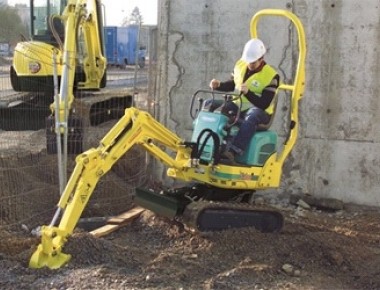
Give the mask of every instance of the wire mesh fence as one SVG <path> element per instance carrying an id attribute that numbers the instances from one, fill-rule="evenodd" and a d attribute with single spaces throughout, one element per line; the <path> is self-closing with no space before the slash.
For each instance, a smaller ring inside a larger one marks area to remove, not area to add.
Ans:
<path id="1" fill-rule="evenodd" d="M 22 225 L 30 229 L 50 222 L 60 196 L 59 181 L 59 172 L 56 137 L 54 127 L 56 121 L 48 118 L 51 113 L 50 106 L 52 99 L 45 99 L 46 87 L 37 92 L 14 92 L 10 83 L 9 70 L 11 59 L 1 59 L 0 66 L 0 227 L 13 227 Z M 136 72 L 134 67 L 124 67 L 122 68 L 110 68 L 107 73 L 107 86 L 99 91 L 84 92 L 80 91 L 75 92 L 74 110 L 70 114 L 70 118 L 80 120 L 71 126 L 69 121 L 67 174 L 68 178 L 75 167 L 75 159 L 78 154 L 89 149 L 97 146 L 102 138 L 123 115 L 126 108 L 131 106 L 137 87 L 140 92 L 140 99 L 146 97 L 147 87 L 147 67 Z M 133 205 L 132 198 L 136 187 L 141 186 L 147 182 L 148 172 L 146 153 L 142 149 L 133 147 L 131 151 L 124 155 L 99 182 L 82 216 L 87 217 L 111 216 L 130 209 Z"/>

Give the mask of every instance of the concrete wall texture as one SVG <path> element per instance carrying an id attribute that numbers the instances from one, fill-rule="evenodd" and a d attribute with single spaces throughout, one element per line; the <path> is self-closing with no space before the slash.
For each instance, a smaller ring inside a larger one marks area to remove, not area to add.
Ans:
<path id="1" fill-rule="evenodd" d="M 281 192 L 308 193 L 318 197 L 331 197 L 354 203 L 380 206 L 380 113 L 379 82 L 380 4 L 379 0 L 295 0 L 291 1 L 267 0 L 191 0 L 159 0 L 159 42 L 156 98 L 159 105 L 156 117 L 183 138 L 190 138 L 192 121 L 189 114 L 189 105 L 192 94 L 198 89 L 207 89 L 209 81 L 214 77 L 223 80 L 230 77 L 235 61 L 240 57 L 244 43 L 250 38 L 249 25 L 252 16 L 259 10 L 268 8 L 287 9 L 298 15 L 304 26 L 307 40 L 306 87 L 300 108 L 300 133 L 295 148 L 286 162 L 282 181 Z M 279 70 L 282 81 L 286 82 L 292 79 L 298 54 L 295 30 L 286 18 L 268 17 L 259 21 L 258 34 L 269 49 L 265 60 Z M 286 121 L 288 95 L 282 94 L 274 126 L 281 137 L 285 138 L 288 125 Z"/>

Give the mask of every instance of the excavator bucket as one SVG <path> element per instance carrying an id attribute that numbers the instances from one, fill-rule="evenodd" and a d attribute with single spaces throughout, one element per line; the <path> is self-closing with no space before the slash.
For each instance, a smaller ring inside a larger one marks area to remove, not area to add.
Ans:
<path id="1" fill-rule="evenodd" d="M 64 264 L 68 263 L 71 258 L 71 255 L 62 253 L 56 254 L 52 253 L 48 254 L 43 251 L 42 245 L 39 245 L 37 249 L 33 254 L 29 262 L 29 267 L 32 268 L 36 269 L 38 268 L 47 267 L 51 269 L 57 269 L 64 265 Z"/>
<path id="2" fill-rule="evenodd" d="M 47 267 L 51 269 L 55 269 L 59 268 L 65 264 L 71 259 L 71 255 L 62 253 L 62 248 L 67 239 L 67 234 L 66 232 L 55 227 L 47 226 L 43 226 L 41 229 L 41 243 L 33 254 L 30 260 L 29 265 L 30 268 L 36 268 Z"/>

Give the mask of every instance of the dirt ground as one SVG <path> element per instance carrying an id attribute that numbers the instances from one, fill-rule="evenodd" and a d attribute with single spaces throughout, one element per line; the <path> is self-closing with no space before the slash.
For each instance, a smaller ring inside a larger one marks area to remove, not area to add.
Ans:
<path id="1" fill-rule="evenodd" d="M 157 216 L 147 210 L 134 222 L 103 238 L 96 238 L 79 228 L 66 245 L 64 252 L 72 254 L 72 259 L 67 265 L 57 270 L 41 269 L 29 269 L 27 266 L 29 259 L 39 240 L 26 233 L 0 231 L 0 289 L 7 289 L 380 289 L 380 209 L 347 205 L 343 209 L 335 212 L 328 212 L 314 208 L 304 209 L 283 201 L 277 201 L 274 205 L 285 215 L 285 226 L 280 233 L 261 233 L 251 229 L 243 229 L 201 234 L 193 232 L 180 224 Z"/>

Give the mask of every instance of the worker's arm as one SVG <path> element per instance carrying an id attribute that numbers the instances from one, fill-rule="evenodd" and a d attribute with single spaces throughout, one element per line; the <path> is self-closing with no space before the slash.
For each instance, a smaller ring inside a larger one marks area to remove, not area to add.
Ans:
<path id="1" fill-rule="evenodd" d="M 231 76 L 231 79 L 226 81 L 222 82 L 221 81 L 216 79 L 212 79 L 209 86 L 210 86 L 211 89 L 220 91 L 225 92 L 233 92 L 235 89 L 235 83 L 233 79 L 233 73 Z"/>
<path id="2" fill-rule="evenodd" d="M 276 91 L 279 85 L 279 77 L 277 74 L 272 80 L 270 84 L 266 87 L 264 89 L 261 96 L 256 95 L 254 92 L 248 90 L 246 94 L 243 95 L 255 106 L 263 110 L 267 109 L 271 103 L 276 93 Z"/>
<path id="3" fill-rule="evenodd" d="M 220 84 L 218 88 L 216 89 L 219 91 L 227 92 L 231 92 L 234 91 L 235 87 L 235 83 L 234 80 L 227 80 L 229 81 L 221 82 L 220 83 Z"/>

